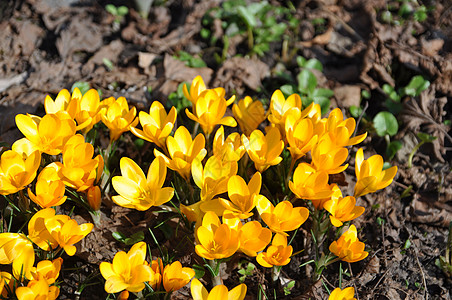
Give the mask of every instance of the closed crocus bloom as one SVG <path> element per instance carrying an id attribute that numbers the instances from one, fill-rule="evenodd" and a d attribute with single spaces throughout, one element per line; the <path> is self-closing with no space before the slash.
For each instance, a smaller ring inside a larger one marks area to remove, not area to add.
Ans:
<path id="1" fill-rule="evenodd" d="M 101 120 L 101 116 L 100 112 L 101 108 L 100 103 L 100 98 L 97 90 L 93 89 L 89 89 L 83 96 L 80 100 L 75 118 L 77 125 L 77 130 L 81 130 L 83 134 L 85 134 L 92 129 L 93 126 Z"/>
<path id="2" fill-rule="evenodd" d="M 65 192 L 65 187 L 64 183 L 60 180 L 52 181 L 54 180 L 47 180 L 42 176 L 38 176 L 40 177 L 36 183 L 36 195 L 32 193 L 30 187 L 28 190 L 28 194 L 31 200 L 37 204 L 42 208 L 48 208 L 46 207 L 56 206 L 60 205 L 64 203 L 67 197 L 64 196 Z"/>
<path id="3" fill-rule="evenodd" d="M 215 126 L 221 124 L 227 126 L 233 127 L 237 126 L 235 119 L 231 116 L 224 117 L 226 110 L 227 106 L 234 102 L 235 98 L 234 96 L 227 100 L 223 97 L 219 96 L 214 90 L 204 90 L 199 96 L 196 102 L 193 107 L 193 114 L 186 108 L 186 113 L 189 118 L 200 124 L 203 131 L 208 136 L 213 130 Z"/>
<path id="4" fill-rule="evenodd" d="M 239 230 L 239 236 L 240 246 L 239 250 L 251 257 L 256 257 L 258 252 L 262 251 L 270 242 L 272 237 L 272 232 L 268 228 L 264 228 L 258 221 L 250 221 L 241 226 Z"/>
<path id="5" fill-rule="evenodd" d="M 209 260 L 225 258 L 232 256 L 239 248 L 238 232 L 234 229 L 232 229 L 226 224 L 222 224 L 217 216 L 214 212 L 210 211 L 204 215 L 201 226 L 197 229 L 196 234 L 199 244 L 195 246 L 195 250 L 198 255 Z"/>
<path id="6" fill-rule="evenodd" d="M 201 76 L 197 75 L 193 80 L 190 86 L 190 91 L 188 91 L 187 86 L 185 83 L 183 87 L 183 92 L 185 96 L 192 104 L 194 106 L 200 94 L 205 90 L 206 90 L 206 86 Z"/>
<path id="7" fill-rule="evenodd" d="M 91 186 L 86 192 L 87 199 L 90 207 L 95 211 L 98 211 L 100 208 L 102 200 L 101 191 L 99 187 L 100 186 Z"/>
<path id="8" fill-rule="evenodd" d="M 30 272 L 32 268 L 34 263 L 35 257 L 33 246 L 29 239 L 23 234 L 15 233 L 0 233 L 0 264 L 8 264 L 12 263 L 13 276 L 17 279 L 25 277 L 27 278 L 31 278 L 31 274 Z"/>
<path id="9" fill-rule="evenodd" d="M 212 288 L 212 289 L 209 293 L 207 290 L 198 279 L 194 278 L 191 283 L 191 293 L 193 300 L 242 300 L 246 297 L 247 287 L 244 283 L 237 286 L 230 291 L 229 292 L 225 285 L 218 285 Z"/>
<path id="10" fill-rule="evenodd" d="M 63 260 L 62 258 L 57 258 L 52 261 L 46 260 L 45 260 L 38 262 L 37 266 L 32 268 L 31 271 L 32 276 L 34 280 L 39 280 L 40 276 L 44 277 L 49 285 L 53 284 L 59 276 L 59 274 Z"/>
<path id="11" fill-rule="evenodd" d="M 201 160 L 197 159 L 194 160 L 191 167 L 192 171 L 192 176 L 195 183 L 201 190 L 201 201 L 207 201 L 212 199 L 216 195 L 226 192 L 228 188 L 228 180 L 237 173 L 238 165 L 236 161 L 222 161 L 218 156 L 211 156 L 207 161 L 203 168 Z"/>
<path id="12" fill-rule="evenodd" d="M 275 234 L 271 245 L 268 247 L 266 252 L 262 252 L 257 255 L 256 260 L 261 266 L 269 268 L 275 266 L 282 266 L 286 265 L 290 262 L 293 249 L 291 245 L 287 246 L 287 236 L 280 234 Z"/>
<path id="13" fill-rule="evenodd" d="M 15 193 L 23 189 L 34 180 L 41 161 L 41 156 L 39 151 L 35 151 L 25 158 L 24 156 L 12 150 L 8 150 L 1 155 L 0 162 L 0 194 L 5 195 Z"/>
<path id="14" fill-rule="evenodd" d="M 262 220 L 266 223 L 273 232 L 282 234 L 287 235 L 286 231 L 292 231 L 298 228 L 305 222 L 309 215 L 308 209 L 304 207 L 293 207 L 289 201 L 283 201 L 279 203 L 274 207 L 270 201 L 266 197 L 262 196 L 258 201 L 256 208 L 261 216 Z"/>
<path id="15" fill-rule="evenodd" d="M 331 196 L 332 192 L 328 183 L 328 174 L 324 171 L 317 171 L 308 164 L 304 163 L 300 163 L 295 170 L 293 176 L 293 181 L 289 181 L 289 187 L 292 192 L 299 198 L 304 199 L 323 199 L 327 198 Z"/>
<path id="16" fill-rule="evenodd" d="M 173 129 L 176 119 L 177 115 L 176 108 L 173 106 L 168 114 L 167 114 L 165 109 L 161 103 L 157 101 L 154 101 L 151 106 L 148 114 L 140 110 L 139 116 L 139 120 L 143 130 L 138 129 L 134 127 L 131 128 L 131 132 L 138 137 L 142 139 L 146 140 L 155 144 L 162 149 L 166 149 L 166 139 L 170 134 Z"/>
<path id="17" fill-rule="evenodd" d="M 85 191 L 99 181 L 102 174 L 104 163 L 102 156 L 98 154 L 95 158 L 91 158 L 94 154 L 94 147 L 89 143 L 85 143 L 83 136 L 79 134 L 77 134 L 70 139 L 65 146 L 63 152 L 63 163 L 56 163 L 56 167 L 58 171 L 58 175 L 66 185 L 79 191 Z"/>
<path id="18" fill-rule="evenodd" d="M 256 130 L 261 123 L 266 119 L 266 113 L 264 108 L 262 102 L 258 100 L 254 101 L 251 97 L 247 96 L 239 101 L 238 100 L 238 104 L 234 104 L 232 108 L 232 112 L 240 127 L 242 131 L 246 136 L 250 135 L 252 131 Z"/>
<path id="19" fill-rule="evenodd" d="M 346 160 L 348 156 L 348 150 L 345 148 L 336 146 L 330 135 L 324 135 L 312 149 L 311 153 L 312 159 L 311 165 L 318 171 L 324 170 L 329 174 L 336 174 L 341 172 L 345 170 L 348 166 L 348 164 L 342 165 Z"/>
<path id="20" fill-rule="evenodd" d="M 54 114 L 63 112 L 68 114 L 72 120 L 76 115 L 78 109 L 78 105 L 79 105 L 78 101 L 81 100 L 82 96 L 79 89 L 75 87 L 72 97 L 68 90 L 64 89 L 59 92 L 57 96 L 54 101 L 48 94 L 46 97 L 44 103 L 46 114 Z"/>
<path id="21" fill-rule="evenodd" d="M 143 282 L 151 281 L 153 277 L 153 272 L 150 266 L 145 262 L 146 254 L 146 245 L 144 242 L 140 242 L 133 245 L 131 249 L 126 254 L 123 250 L 115 254 L 112 264 L 107 262 L 102 262 L 100 265 L 100 271 L 102 275 L 106 280 L 105 287 L 105 291 L 108 293 L 116 293 L 125 290 L 132 292 L 139 292 L 145 288 L 145 283 Z"/>
<path id="22" fill-rule="evenodd" d="M 225 140 L 224 135 L 224 127 L 220 126 L 216 132 L 213 143 L 213 154 L 218 157 L 225 161 L 239 161 L 245 152 L 245 149 L 241 142 L 240 134 L 236 132 L 230 134 Z"/>
<path id="23" fill-rule="evenodd" d="M 154 153 L 156 157 L 162 157 L 169 168 L 177 172 L 188 182 L 190 181 L 191 169 L 191 165 L 194 159 L 197 158 L 201 160 L 206 156 L 207 152 L 205 148 L 205 137 L 200 133 L 193 140 L 189 131 L 184 126 L 180 126 L 174 134 L 174 137 L 169 136 L 167 139 L 167 146 L 169 157 L 166 156 L 154 148 Z"/>
<path id="24" fill-rule="evenodd" d="M 107 108 L 105 113 L 101 113 L 102 121 L 110 130 L 110 141 L 116 141 L 120 136 L 124 132 L 129 131 L 131 127 L 135 127 L 138 123 L 138 118 L 136 118 L 136 108 L 132 107 L 129 111 L 129 106 L 127 100 L 123 97 L 119 97 L 116 101 Z"/>
<path id="25" fill-rule="evenodd" d="M 152 261 L 150 265 L 151 268 L 153 272 L 153 277 L 151 281 L 149 281 L 149 283 L 154 290 L 159 290 L 162 282 L 164 269 L 162 260 L 159 258 L 157 259 Z"/>
<path id="26" fill-rule="evenodd" d="M 57 298 L 59 294 L 59 288 L 56 286 L 49 286 L 48 282 L 44 277 L 40 276 L 38 280 L 31 280 L 27 285 L 27 287 L 18 287 L 16 290 L 16 295 L 19 300 L 39 300 L 44 299 L 49 300 L 53 300 Z"/>
<path id="27" fill-rule="evenodd" d="M 302 157 L 311 150 L 313 146 L 317 143 L 318 137 L 317 135 L 314 135 L 314 127 L 311 119 L 305 118 L 300 118 L 301 113 L 297 108 L 288 115 L 285 124 L 285 128 L 286 138 L 289 145 L 288 149 L 290 152 L 293 160 L 295 161 Z"/>
<path id="28" fill-rule="evenodd" d="M 376 191 L 384 188 L 391 184 L 397 172 L 397 167 L 395 166 L 385 170 L 383 170 L 383 158 L 379 155 L 373 155 L 368 159 L 364 161 L 364 155 L 361 147 L 356 153 L 355 166 L 355 173 L 357 178 L 357 182 L 354 189 L 354 196 L 359 197 Z"/>
<path id="29" fill-rule="evenodd" d="M 271 97 L 269 114 L 268 119 L 273 125 L 277 127 L 282 137 L 285 135 L 285 125 L 286 119 L 292 109 L 297 109 L 301 111 L 302 107 L 302 102 L 300 96 L 297 94 L 291 94 L 286 100 L 283 94 L 280 90 L 276 90 Z M 309 111 L 304 111 L 303 115 L 309 114 Z"/>
<path id="30" fill-rule="evenodd" d="M 354 288 L 352 287 L 347 287 L 342 290 L 339 288 L 334 289 L 331 293 L 328 299 L 329 300 L 356 300 L 356 298 L 354 296 Z"/>
<path id="31" fill-rule="evenodd" d="M 341 197 L 327 201 L 323 204 L 323 208 L 328 211 L 331 215 L 330 214 L 330 219 L 333 226 L 338 227 L 342 226 L 344 222 L 352 220 L 362 215 L 366 208 L 360 206 L 356 206 L 356 200 L 353 196 L 349 196 L 344 198 Z"/>
<path id="32" fill-rule="evenodd" d="M 256 170 L 262 173 L 271 166 L 279 164 L 282 160 L 282 157 L 279 156 L 284 148 L 284 143 L 281 139 L 281 136 L 278 129 L 274 127 L 271 127 L 265 136 L 260 130 L 256 130 L 252 132 L 249 138 L 242 134 L 242 142 L 249 156 L 255 165 Z"/>
<path id="33" fill-rule="evenodd" d="M 332 200 L 336 201 L 340 198 L 342 198 L 342 193 L 340 189 L 337 184 L 333 183 L 328 186 L 330 190 L 331 195 L 329 197 L 320 199 L 309 199 L 313 205 L 317 210 L 321 210 L 324 208 L 324 204 L 328 201 Z"/>
<path id="34" fill-rule="evenodd" d="M 120 196 L 113 196 L 112 199 L 115 203 L 123 207 L 132 208 L 143 211 L 148 209 L 153 206 L 158 206 L 170 201 L 174 194 L 174 189 L 170 187 L 161 188 L 163 185 L 166 178 L 166 173 L 167 169 L 164 160 L 160 157 L 155 158 L 148 170 L 147 177 L 138 165 L 131 159 L 124 157 L 120 160 L 121 176 L 117 176 L 113 177 L 112 182 L 113 187 Z"/>
<path id="35" fill-rule="evenodd" d="M 18 128 L 31 143 L 36 148 L 34 149 L 52 155 L 56 155 L 62 152 L 62 150 L 67 141 L 76 133 L 76 124 L 68 115 L 62 114 L 48 114 L 41 118 L 36 116 L 19 114 L 16 117 L 16 124 Z"/>
<path id="36" fill-rule="evenodd" d="M 342 235 L 337 241 L 333 241 L 333 243 L 329 246 L 329 250 L 340 259 L 343 261 L 352 263 L 363 259 L 368 256 L 368 252 L 364 251 L 365 245 L 364 243 L 358 240 L 356 227 L 352 224 L 349 229 L 344 233 Z"/>
<path id="37" fill-rule="evenodd" d="M 251 179 L 247 185 L 243 178 L 237 175 L 230 177 L 227 188 L 228 194 L 230 201 L 220 198 L 221 203 L 225 209 L 232 211 L 237 214 L 240 219 L 247 219 L 253 215 L 252 211 L 257 204 L 258 196 L 260 192 L 261 187 L 262 177 L 260 173 L 256 172 Z"/>
<path id="38" fill-rule="evenodd" d="M 178 261 L 172 262 L 172 264 L 165 266 L 163 274 L 163 283 L 164 289 L 168 292 L 172 292 L 178 290 L 188 284 L 195 274 L 195 271 L 191 268 L 186 267 L 182 267 L 181 263 Z"/>
<path id="39" fill-rule="evenodd" d="M 363 141 L 366 137 L 367 133 L 351 138 L 355 130 L 356 122 L 354 118 L 349 118 L 344 121 L 342 112 L 339 108 L 335 108 L 330 114 L 327 121 L 327 130 L 334 140 L 335 146 L 342 147 L 355 145 Z"/>

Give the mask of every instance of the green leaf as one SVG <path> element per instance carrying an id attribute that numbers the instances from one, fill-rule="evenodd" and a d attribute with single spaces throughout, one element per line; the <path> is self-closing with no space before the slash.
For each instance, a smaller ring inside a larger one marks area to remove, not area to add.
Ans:
<path id="1" fill-rule="evenodd" d="M 352 105 L 353 106 L 350 106 L 349 110 L 351 115 L 353 116 L 351 117 L 357 118 L 362 114 L 363 110 L 361 107 L 356 106 Z"/>
<path id="2" fill-rule="evenodd" d="M 438 138 L 436 137 L 425 133 L 419 132 L 418 134 L 417 132 L 417 137 L 422 141 L 426 143 L 428 143 L 432 142 Z"/>
<path id="3" fill-rule="evenodd" d="M 361 93 L 361 97 L 365 99 L 370 99 L 371 96 L 370 92 L 366 90 L 362 90 Z"/>
<path id="4" fill-rule="evenodd" d="M 297 56 L 296 59 L 296 61 L 299 67 L 304 67 L 306 62 L 306 59 L 305 58 L 301 56 Z"/>
<path id="5" fill-rule="evenodd" d="M 375 128 L 378 135 L 382 137 L 386 135 L 387 134 L 391 136 L 394 136 L 398 131 L 398 124 L 397 120 L 394 115 L 389 112 L 383 111 L 384 112 L 380 112 L 373 118 L 374 128 Z"/>
<path id="6" fill-rule="evenodd" d="M 194 269 L 195 273 L 195 278 L 197 278 L 198 279 L 203 277 L 205 273 L 205 271 L 204 267 L 196 264 L 193 264 L 192 267 Z"/>
<path id="7" fill-rule="evenodd" d="M 128 11 L 128 8 L 125 6 L 120 6 L 119 8 L 118 6 L 117 12 L 119 16 L 123 16 L 127 15 Z"/>
<path id="8" fill-rule="evenodd" d="M 406 95 L 413 96 L 419 96 L 421 92 L 425 90 L 429 87 L 430 83 L 429 81 L 424 79 L 421 75 L 416 75 L 418 76 L 413 77 L 409 83 L 403 90 Z"/>
<path id="9" fill-rule="evenodd" d="M 385 170 L 390 168 L 391 167 L 393 166 L 388 162 L 384 162 L 382 170 Z"/>
<path id="10" fill-rule="evenodd" d="M 111 60 L 107 58 L 103 58 L 103 63 L 109 71 L 113 70 L 114 66 L 112 61 Z"/>
<path id="11" fill-rule="evenodd" d="M 118 241 L 123 242 L 126 238 L 126 236 L 120 232 L 117 231 L 112 233 L 112 237 Z"/>
<path id="12" fill-rule="evenodd" d="M 398 13 L 398 15 L 402 17 L 403 18 L 408 18 L 411 13 L 413 12 L 413 8 L 409 3 L 405 2 L 400 6 Z"/>
<path id="13" fill-rule="evenodd" d="M 118 14 L 118 11 L 116 7 L 112 4 L 107 4 L 105 7 L 106 11 L 115 16 L 119 15 Z"/>
<path id="14" fill-rule="evenodd" d="M 142 231 L 140 231 L 133 234 L 128 238 L 125 239 L 124 242 L 127 245 L 132 245 L 143 240 L 144 240 L 144 232 Z"/>
<path id="15" fill-rule="evenodd" d="M 297 76 L 298 86 L 298 90 L 306 94 L 310 94 L 313 93 L 317 85 L 317 80 L 314 74 L 310 71 L 306 69 L 303 69 Z"/>
<path id="16" fill-rule="evenodd" d="M 295 93 L 296 91 L 295 92 L 295 87 L 293 85 L 287 84 L 282 86 L 281 85 L 280 89 L 282 93 L 283 93 L 286 98 L 291 95 Z"/>
<path id="17" fill-rule="evenodd" d="M 87 82 L 82 81 L 78 81 L 74 83 L 71 88 L 71 93 L 73 92 L 75 88 L 79 88 L 80 91 L 83 96 L 90 88 L 90 84 Z"/>
<path id="18" fill-rule="evenodd" d="M 243 6 L 239 6 L 237 9 L 238 13 L 243 19 L 248 27 L 254 28 L 257 24 L 255 17 L 250 10 Z"/>
<path id="19" fill-rule="evenodd" d="M 306 61 L 306 62 L 304 66 L 305 68 L 310 69 L 315 69 L 321 71 L 323 70 L 323 66 L 321 62 L 317 59 L 313 58 Z"/>
<path id="20" fill-rule="evenodd" d="M 402 148 L 403 144 L 403 143 L 397 140 L 389 143 L 386 150 L 386 155 L 388 158 L 388 160 L 392 160 L 396 153 Z"/>
<path id="21" fill-rule="evenodd" d="M 427 10 L 425 6 L 423 5 L 419 7 L 414 14 L 414 19 L 417 21 L 422 22 L 426 20 L 427 16 Z"/>

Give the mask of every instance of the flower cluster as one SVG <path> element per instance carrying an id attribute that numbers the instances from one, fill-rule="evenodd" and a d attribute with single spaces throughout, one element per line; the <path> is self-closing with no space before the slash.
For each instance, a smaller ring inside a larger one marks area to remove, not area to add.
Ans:
<path id="1" fill-rule="evenodd" d="M 365 207 L 357 205 L 360 197 L 386 187 L 391 183 L 397 171 L 396 166 L 383 171 L 383 159 L 376 154 L 365 161 L 362 148 L 357 151 L 355 161 L 356 182 L 353 196 L 344 195 L 336 176 L 347 169 L 350 148 L 366 139 L 366 133 L 355 136 L 356 124 L 354 118 L 345 118 L 341 110 L 336 108 L 323 118 L 318 103 L 303 107 L 301 97 L 295 93 L 286 97 L 279 89 L 272 94 L 267 112 L 261 101 L 246 97 L 233 104 L 236 96 L 226 99 L 225 89 L 220 87 L 209 89 L 198 75 L 182 92 L 191 104 L 184 114 L 197 125 L 177 126 L 178 113 L 174 106 L 166 110 L 162 103 L 154 101 L 147 113 L 130 106 L 124 97 L 101 100 L 97 91 L 92 89 L 83 94 L 76 88 L 72 94 L 63 89 L 54 100 L 48 96 L 44 103 L 46 112 L 45 116 L 17 115 L 16 124 L 25 137 L 17 141 L 0 157 L 0 192 L 21 212 L 30 215 L 27 222 L 28 234 L 20 231 L 0 233 L 0 264 L 12 264 L 12 274 L 1 272 L 0 291 L 3 295 L 13 291 L 19 299 L 56 298 L 60 292 L 56 283 L 63 261 L 59 256 L 64 252 L 72 257 L 77 251 L 75 245 L 94 229 L 91 223 L 79 224 L 68 215 L 60 214 L 59 206 L 68 204 L 68 198 L 90 211 L 96 224 L 104 192 L 110 193 L 109 177 L 113 194 L 110 199 L 117 205 L 130 209 L 145 211 L 158 206 L 180 222 L 188 234 L 193 233 L 194 251 L 205 263 L 202 271 L 209 271 L 214 285 L 209 292 L 195 276 L 195 271 L 168 257 L 146 260 L 147 244 L 142 241 L 135 242 L 128 252 L 118 251 L 111 262 L 101 262 L 100 267 L 107 293 L 120 293 L 119 299 L 127 299 L 130 292 L 142 296 L 144 292 L 171 294 L 191 282 L 191 291 L 193 299 L 245 299 L 247 285 L 241 284 L 230 290 L 222 282 L 220 265 L 239 251 L 263 267 L 272 269 L 272 279 L 276 281 L 280 268 L 290 263 L 292 256 L 306 249 L 298 249 L 292 242 L 300 227 L 309 224 L 314 255 L 317 277 L 325 267 L 336 261 L 357 262 L 368 256 L 364 243 L 359 241 L 357 228 L 349 223 L 364 213 Z M 152 144 L 154 158 L 145 163 L 147 174 L 137 162 L 125 156 L 120 159 L 117 174 L 110 174 L 110 165 L 116 142 L 127 131 Z M 109 147 L 97 153 L 96 142 L 89 133 L 101 120 L 108 129 L 110 137 Z M 354 289 L 333 290 L 329 299 L 353 299 Z M 34 268 L 36 247 L 49 254 L 54 260 L 40 260 Z M 3 289 L 13 281 L 29 280 L 18 287 Z M 326 248 L 322 245 L 335 230 L 336 238 Z M 28 197 L 22 190 L 28 187 Z"/>

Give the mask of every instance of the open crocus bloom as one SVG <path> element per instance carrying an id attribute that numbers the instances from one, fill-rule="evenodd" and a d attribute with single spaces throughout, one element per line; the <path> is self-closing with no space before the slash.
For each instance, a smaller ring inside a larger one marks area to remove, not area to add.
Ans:
<path id="1" fill-rule="evenodd" d="M 191 293 L 194 300 L 242 300 L 246 297 L 247 288 L 245 284 L 241 284 L 237 286 L 230 291 L 228 291 L 227 287 L 223 285 L 216 285 L 209 293 L 207 290 L 198 279 L 194 278 L 191 284 Z"/>

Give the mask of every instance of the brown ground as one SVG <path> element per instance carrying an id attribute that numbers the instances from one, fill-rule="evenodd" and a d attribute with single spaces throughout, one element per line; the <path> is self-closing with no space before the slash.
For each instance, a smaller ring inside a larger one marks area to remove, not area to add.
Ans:
<path id="1" fill-rule="evenodd" d="M 352 265 L 342 264 L 349 274 L 344 276 L 344 285 L 356 287 L 358 299 L 451 299 L 451 280 L 434 264 L 440 255 L 444 255 L 449 223 L 452 219 L 451 130 L 446 121 L 451 119 L 452 93 L 452 5 L 450 1 L 418 1 L 428 7 L 433 6 L 426 21 L 419 23 L 411 19 L 400 25 L 389 25 L 381 21 L 382 13 L 389 4 L 398 2 L 379 0 L 362 1 L 356 0 L 292 1 L 296 18 L 300 20 L 299 31 L 288 35 L 290 51 L 283 53 L 280 41 L 271 43 L 269 52 L 263 57 L 246 58 L 247 49 L 244 35 L 232 40 L 224 62 L 218 65 L 213 53 L 221 53 L 221 46 L 210 47 L 200 36 L 201 19 L 209 9 L 219 5 L 218 1 L 161 1 L 152 7 L 148 20 L 142 20 L 134 9 L 132 1 L 56 0 L 20 0 L 0 2 L 0 139 L 10 144 L 21 136 L 14 123 L 14 116 L 19 113 L 43 114 L 43 101 L 47 94 L 54 96 L 63 88 L 70 89 L 75 81 L 85 81 L 103 92 L 103 96 L 124 96 L 141 110 L 148 109 L 151 100 L 165 101 L 170 93 L 176 91 L 178 84 L 201 74 L 210 87 L 219 86 L 225 87 L 229 96 L 236 92 L 238 98 L 248 95 L 266 99 L 284 82 L 275 72 L 282 67 L 295 77 L 298 70 L 293 54 L 319 59 L 325 68 L 323 74 L 318 73 L 319 85 L 336 91 L 331 105 L 346 110 L 352 105 L 360 105 L 360 93 L 363 88 L 371 93 L 371 99 L 361 102 L 370 118 L 383 109 L 384 94 L 381 85 L 405 86 L 413 75 L 422 75 L 431 82 L 431 86 L 416 99 L 403 98 L 404 108 L 398 117 L 400 129 L 395 139 L 404 140 L 404 146 L 392 163 L 399 166 L 399 172 L 391 186 L 380 192 L 362 197 L 360 204 L 366 207 L 365 216 L 354 221 L 370 251 L 368 259 Z M 125 247 L 111 238 L 111 232 L 119 230 L 127 235 L 156 225 L 166 218 L 151 212 L 141 213 L 116 207 L 104 207 L 102 224 L 80 244 L 78 257 L 65 258 L 65 268 L 76 267 L 76 271 L 63 270 L 61 299 L 74 299 L 84 281 L 98 284 L 84 289 L 80 299 L 104 299 L 102 281 L 95 273 L 99 261 L 111 261 L 114 253 Z M 290 297 L 298 299 L 326 299 L 328 294 L 320 281 L 312 286 L 306 283 L 308 268 L 297 266 L 309 259 L 300 254 L 283 270 L 282 277 L 297 281 Z M 181 240 L 166 240 L 165 230 L 154 229 L 158 240 L 170 249 L 176 249 L 172 254 L 186 265 L 199 261 L 187 244 L 177 245 Z M 438 137 L 433 143 L 423 146 L 414 158 L 414 167 L 406 168 L 406 160 L 418 132 L 425 132 Z M 172 57 L 180 50 L 200 55 L 208 65 L 200 69 L 191 68 Z M 116 30 L 113 18 L 104 8 L 107 3 L 128 5 L 132 9 Z M 247 281 L 250 299 L 256 298 L 258 283 L 263 283 L 269 297 L 274 293 L 259 268 Z M 367 157 L 376 152 L 384 155 L 385 141 L 371 131 L 363 145 Z M 333 264 L 324 273 L 323 282 L 330 290 L 337 286 L 339 264 Z M 238 284 L 237 264 L 232 261 L 226 271 L 228 287 Z M 138 161 L 138 150 L 119 146 L 119 155 L 125 153 Z M 327 21 L 322 29 L 312 24 L 319 17 Z M 304 242 L 302 237 L 294 243 L 295 251 L 300 250 Z M 122 145 L 131 145 L 133 137 L 126 134 Z M 103 61 L 107 57 L 113 64 L 113 70 L 108 70 Z M 89 217 L 80 211 L 79 221 L 90 221 Z M 147 232 L 146 240 L 159 254 Z M 402 249 L 408 239 L 412 243 L 408 249 Z M 412 190 L 402 198 L 402 194 L 410 185 Z M 217 36 L 223 35 L 221 26 L 217 26 Z M 183 298 L 187 291 L 181 291 L 177 296 Z M 363 121 L 361 126 L 370 126 Z"/>

